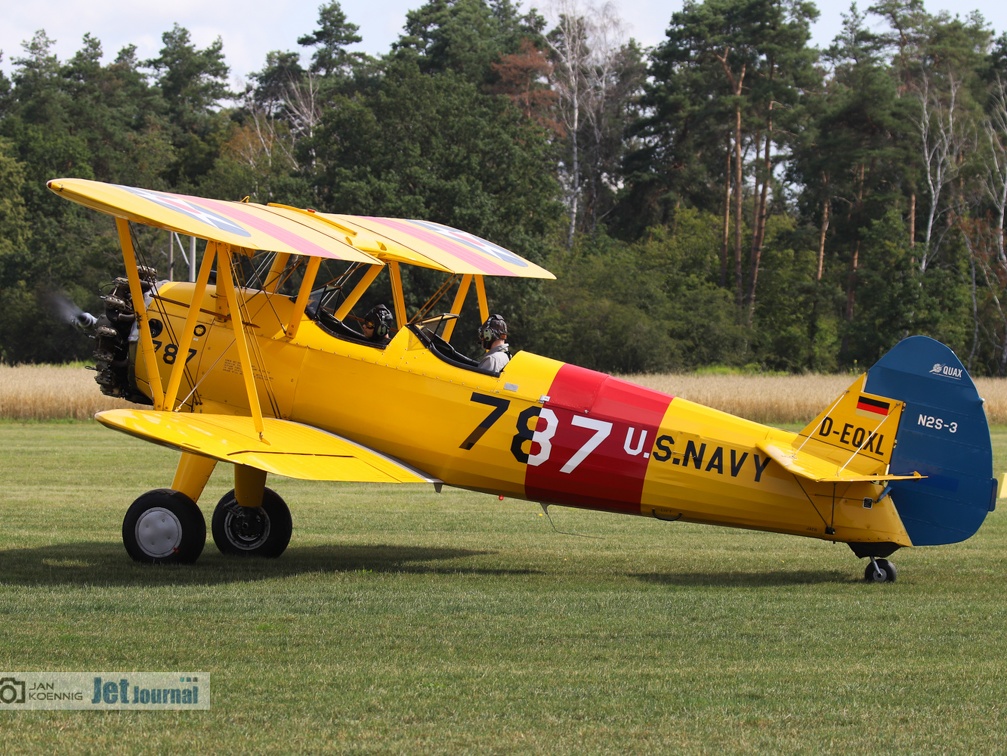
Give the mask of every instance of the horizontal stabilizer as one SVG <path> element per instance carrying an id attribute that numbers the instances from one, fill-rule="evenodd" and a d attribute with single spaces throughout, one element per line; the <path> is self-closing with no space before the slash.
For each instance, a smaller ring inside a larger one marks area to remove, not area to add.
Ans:
<path id="1" fill-rule="evenodd" d="M 767 443 L 759 443 L 758 447 L 779 465 L 795 475 L 817 482 L 878 482 L 896 480 L 910 480 L 923 478 L 919 473 L 896 475 L 877 473 L 860 473 L 841 467 L 833 461 L 820 458 L 809 452 L 790 447 L 784 447 Z"/>
<path id="2" fill-rule="evenodd" d="M 383 454 L 312 426 L 274 418 L 263 418 L 264 431 L 260 439 L 252 418 L 231 415 L 189 414 L 150 410 L 115 409 L 97 413 L 96 419 L 106 426 L 161 445 L 235 464 L 242 464 L 274 474 L 299 479 L 354 482 L 399 483 L 440 483 L 440 481 Z"/>

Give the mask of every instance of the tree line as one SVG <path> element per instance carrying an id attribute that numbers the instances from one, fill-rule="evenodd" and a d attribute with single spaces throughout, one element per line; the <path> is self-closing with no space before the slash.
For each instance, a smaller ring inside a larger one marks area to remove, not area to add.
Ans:
<path id="1" fill-rule="evenodd" d="M 840 33 L 825 50 L 809 43 L 818 8 L 807 0 L 690 0 L 670 16 L 664 41 L 648 50 L 626 37 L 612 8 L 574 0 L 553 0 L 549 18 L 509 0 L 431 0 L 409 13 L 401 35 L 381 57 L 355 52 L 359 29 L 335 1 L 324 5 L 293 51 L 268 51 L 260 69 L 235 92 L 220 38 L 202 50 L 178 24 L 164 34 L 158 57 L 142 61 L 130 45 L 105 64 L 100 40 L 86 34 L 76 55 L 60 62 L 44 30 L 25 43 L 8 76 L 0 72 L 0 360 L 13 363 L 87 358 L 90 346 L 59 323 L 45 303 L 54 291 L 94 310 L 103 285 L 120 272 L 118 245 L 108 219 L 51 196 L 45 181 L 62 175 L 223 198 L 285 203 L 333 212 L 428 219 L 461 228 L 512 249 L 558 274 L 555 282 L 496 282 L 493 298 L 511 326 L 515 346 L 594 368 L 618 372 L 685 370 L 711 365 L 790 371 L 835 371 L 867 366 L 906 334 L 925 333 L 948 343 L 975 374 L 1007 374 L 1007 35 L 997 36 L 977 12 L 963 18 L 928 13 L 920 0 L 882 0 L 862 11 L 851 4 Z"/>

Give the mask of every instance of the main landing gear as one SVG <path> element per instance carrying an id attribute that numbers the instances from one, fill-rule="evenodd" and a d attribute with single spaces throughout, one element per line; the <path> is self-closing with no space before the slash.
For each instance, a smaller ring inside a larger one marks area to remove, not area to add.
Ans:
<path id="1" fill-rule="evenodd" d="M 202 552 L 206 541 L 206 524 L 202 512 L 192 499 L 180 491 L 167 488 L 150 491 L 140 496 L 127 510 L 122 527 L 123 542 L 129 556 L 137 562 L 153 564 L 189 564 L 195 562 Z M 277 558 L 286 550 L 292 531 L 292 520 L 289 509 L 281 497 L 269 488 L 264 488 L 261 507 L 244 507 L 239 505 L 233 490 L 224 495 L 218 504 L 212 518 L 212 531 L 214 542 L 223 554 L 250 557 Z"/>
<path id="2" fill-rule="evenodd" d="M 272 558 L 279 557 L 287 547 L 292 533 L 292 519 L 288 508 L 282 498 L 271 489 L 264 488 L 261 507 L 243 507 L 238 504 L 234 489 L 224 495 L 219 502 L 212 517 L 212 531 L 214 542 L 223 554 Z"/>
<path id="3" fill-rule="evenodd" d="M 122 531 L 123 542 L 127 552 L 135 561 L 154 564 L 194 563 L 203 550 L 206 538 L 206 526 L 202 513 L 192 499 L 180 492 L 172 489 L 156 489 L 141 495 L 128 509 L 123 522 Z"/>
<path id="4" fill-rule="evenodd" d="M 866 568 L 864 577 L 867 582 L 878 583 L 895 582 L 897 575 L 897 571 L 895 565 L 885 558 L 871 558 Z"/>

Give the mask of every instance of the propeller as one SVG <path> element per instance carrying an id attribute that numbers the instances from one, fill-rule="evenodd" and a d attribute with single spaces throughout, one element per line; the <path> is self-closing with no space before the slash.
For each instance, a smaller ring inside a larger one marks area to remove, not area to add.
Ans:
<path id="1" fill-rule="evenodd" d="M 97 317 L 83 310 L 62 293 L 53 291 L 45 295 L 46 300 L 49 310 L 61 320 L 72 324 L 82 330 L 90 330 L 99 322 Z"/>

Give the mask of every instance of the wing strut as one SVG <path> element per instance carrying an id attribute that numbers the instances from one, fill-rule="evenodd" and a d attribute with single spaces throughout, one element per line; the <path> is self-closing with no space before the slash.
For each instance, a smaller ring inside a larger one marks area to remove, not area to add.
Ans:
<path id="1" fill-rule="evenodd" d="M 317 257 L 310 257 L 307 262 L 307 266 L 290 319 L 286 329 L 286 337 L 292 340 L 296 335 L 303 315 L 307 306 L 314 282 L 322 260 Z"/>
<path id="2" fill-rule="evenodd" d="M 289 261 L 292 256 L 288 253 L 275 253 L 271 267 L 263 286 L 263 290 L 271 293 L 275 293 L 283 281 L 283 274 Z"/>
<path id="3" fill-rule="evenodd" d="M 239 296 L 236 291 L 231 267 L 233 252 L 229 245 L 217 243 L 215 244 L 218 261 L 217 270 L 218 285 L 222 285 L 231 315 L 231 321 L 249 403 L 255 430 L 263 441 L 264 427 L 261 409 L 255 385 L 255 378 L 247 341 L 242 314 L 243 310 L 239 306 Z"/>
<path id="4" fill-rule="evenodd" d="M 476 287 L 480 316 L 480 322 L 484 322 L 489 316 L 489 312 L 488 301 L 485 288 L 484 276 L 478 275 L 476 278 Z"/>
<path id="5" fill-rule="evenodd" d="M 335 317 L 340 320 L 344 320 L 363 294 L 370 286 L 383 269 L 382 265 L 371 265 L 361 278 L 355 287 L 339 306 L 334 313 Z"/>
<path id="6" fill-rule="evenodd" d="M 207 245 L 198 274 L 192 299 L 192 305 L 189 309 L 181 336 L 181 344 L 179 345 L 178 356 L 172 368 L 165 394 L 164 408 L 174 411 L 182 376 L 188 361 L 187 356 L 191 347 L 197 319 L 200 313 L 199 304 L 203 300 L 215 256 L 211 250 L 215 247 L 215 242 Z"/>
<path id="7" fill-rule="evenodd" d="M 139 275 L 138 265 L 129 227 L 129 222 L 125 219 L 116 217 L 116 226 L 122 251 L 134 310 L 136 314 L 138 331 L 141 342 L 145 366 L 152 395 L 153 406 L 157 409 L 165 409 L 165 398 L 155 356 L 153 341 L 150 331 L 147 310 Z"/>
<path id="8" fill-rule="evenodd" d="M 389 271 L 393 294 L 393 303 L 395 311 L 396 322 L 401 325 L 408 322 L 401 276 L 400 264 L 396 261 L 389 261 L 387 264 Z"/>
<path id="9" fill-rule="evenodd" d="M 459 315 L 472 282 L 473 278 L 473 274 L 464 274 L 461 279 L 455 298 L 452 304 L 450 312 Z M 444 340 L 450 342 L 457 319 L 451 319 L 445 325 L 443 335 Z"/>

